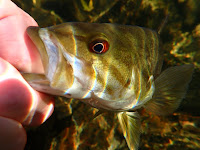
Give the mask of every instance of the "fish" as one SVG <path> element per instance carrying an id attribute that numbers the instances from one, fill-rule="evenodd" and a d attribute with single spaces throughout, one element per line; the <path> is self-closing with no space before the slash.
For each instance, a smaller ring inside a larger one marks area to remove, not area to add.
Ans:
<path id="1" fill-rule="evenodd" d="M 194 68 L 194 64 L 188 64 L 170 67 L 163 71 L 162 69 L 163 59 L 163 52 L 161 48 L 161 41 L 158 32 L 147 28 L 136 26 L 105 23 L 70 22 L 44 28 L 34 27 L 28 27 L 27 30 L 28 35 L 36 46 L 40 54 L 44 69 L 44 74 L 24 73 L 22 74 L 25 79 L 35 90 L 49 94 L 67 97 L 76 99 L 88 104 L 102 111 L 111 111 L 116 113 L 125 139 L 130 150 L 138 150 L 141 132 L 141 119 L 138 109 L 143 108 L 156 115 L 167 115 L 173 113 L 179 106 L 182 100 L 185 96 L 190 82 L 191 81 Z"/>

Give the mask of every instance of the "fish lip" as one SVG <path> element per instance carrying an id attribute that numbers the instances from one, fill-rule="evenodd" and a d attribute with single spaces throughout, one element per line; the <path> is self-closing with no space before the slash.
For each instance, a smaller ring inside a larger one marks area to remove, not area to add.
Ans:
<path id="1" fill-rule="evenodd" d="M 48 65 L 47 67 L 48 61 L 47 52 L 45 50 L 45 46 L 42 40 L 39 35 L 39 30 L 41 29 L 37 26 L 29 26 L 26 30 L 27 33 L 29 37 L 37 49 L 40 54 L 40 57 L 42 61 L 43 67 L 44 69 L 48 67 Z"/>
<path id="2" fill-rule="evenodd" d="M 60 57 L 58 53 L 59 49 L 57 43 L 54 42 L 51 38 L 51 32 L 49 32 L 47 28 L 40 28 L 36 26 L 31 26 L 27 28 L 27 33 L 35 45 L 40 54 L 40 58 L 41 58 L 44 70 L 44 73 L 47 78 L 50 82 L 52 82 L 57 69 L 57 66 L 60 60 L 59 61 L 59 57 Z M 55 52 L 56 50 L 56 53 L 53 53 Z M 49 46 L 50 43 L 50 48 Z M 52 49 L 53 48 L 54 48 L 56 49 Z M 54 50 L 54 52 L 52 51 Z"/>
<path id="3" fill-rule="evenodd" d="M 39 52 L 38 46 L 39 42 L 43 43 L 39 36 L 39 29 L 41 29 L 37 26 L 29 26 L 26 30 L 27 33 L 29 37 L 34 44 L 38 50 Z"/>
<path id="4" fill-rule="evenodd" d="M 37 26 L 31 26 L 27 27 L 26 31 L 30 38 L 34 37 L 31 35 L 36 35 L 37 32 L 38 34 L 39 27 Z M 36 32 L 35 33 L 35 31 L 36 31 Z"/>

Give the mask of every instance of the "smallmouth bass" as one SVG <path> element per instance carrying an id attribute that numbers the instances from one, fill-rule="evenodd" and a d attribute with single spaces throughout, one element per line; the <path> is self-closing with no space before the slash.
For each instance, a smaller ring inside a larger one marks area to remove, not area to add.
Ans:
<path id="1" fill-rule="evenodd" d="M 139 146 L 140 132 L 140 117 L 136 110 L 143 107 L 147 110 L 157 115 L 166 115 L 172 113 L 178 107 L 185 95 L 189 83 L 192 77 L 194 65 L 186 65 L 171 67 L 161 72 L 163 57 L 162 51 L 160 48 L 160 42 L 158 33 L 149 29 L 136 26 L 121 25 L 102 23 L 103 24 L 93 23 L 84 23 L 78 22 L 76 23 L 66 23 L 46 28 L 32 27 L 28 27 L 27 32 L 30 37 L 39 50 L 44 68 L 46 74 L 35 74 L 23 73 L 24 77 L 31 86 L 38 91 L 54 95 L 64 96 L 68 98 L 74 98 L 86 103 L 100 110 L 107 111 L 112 111 L 116 112 L 125 138 L 128 146 L 130 150 L 137 150 Z"/>

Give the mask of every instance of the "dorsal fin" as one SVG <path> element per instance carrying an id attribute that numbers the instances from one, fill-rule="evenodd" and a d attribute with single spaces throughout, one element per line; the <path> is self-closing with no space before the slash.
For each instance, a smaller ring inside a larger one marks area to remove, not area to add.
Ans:
<path id="1" fill-rule="evenodd" d="M 160 35 L 163 29 L 167 22 L 169 17 L 169 13 L 168 13 L 160 25 L 157 31 L 159 35 Z"/>

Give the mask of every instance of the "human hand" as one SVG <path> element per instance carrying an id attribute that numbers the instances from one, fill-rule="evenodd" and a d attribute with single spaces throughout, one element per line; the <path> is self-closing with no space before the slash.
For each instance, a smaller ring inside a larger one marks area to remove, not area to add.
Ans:
<path id="1" fill-rule="evenodd" d="M 29 38 L 25 31 L 28 26 L 37 26 L 37 23 L 31 17 L 9 0 L 0 0 L 0 67 L 0 148 L 3 150 L 23 150 L 26 143 L 26 133 L 22 125 L 40 125 L 50 116 L 53 111 L 53 102 L 52 98 L 44 94 L 38 92 L 32 89 L 23 78 L 19 72 L 19 71 L 37 73 L 44 73 L 43 69 L 39 54 L 35 46 Z"/>

